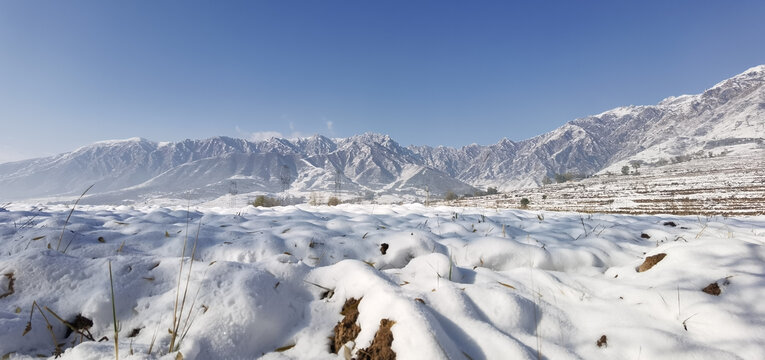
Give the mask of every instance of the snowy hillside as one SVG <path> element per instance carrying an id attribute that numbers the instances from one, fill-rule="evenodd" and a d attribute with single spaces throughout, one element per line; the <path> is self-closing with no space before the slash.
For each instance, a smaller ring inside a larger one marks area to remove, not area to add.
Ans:
<path id="1" fill-rule="evenodd" d="M 423 198 L 429 195 L 442 196 L 449 191 L 462 195 L 492 186 L 504 191 L 536 187 L 557 174 L 593 175 L 619 172 L 621 167 L 633 163 L 655 165 L 730 152 L 732 148 L 746 144 L 755 154 L 765 146 L 765 64 L 719 83 L 701 94 L 669 98 L 656 105 L 622 107 L 572 121 L 549 133 L 518 142 L 505 139 L 490 146 L 471 145 L 460 148 L 417 146 L 403 147 L 388 136 L 368 133 L 343 139 L 331 139 L 321 136 L 291 140 L 274 138 L 258 142 L 222 137 L 173 143 L 156 143 L 141 138 L 101 142 L 52 157 L 0 164 L 0 197 L 2 201 L 67 199 L 78 195 L 90 184 L 96 184 L 84 203 L 97 204 L 140 203 L 160 198 L 191 199 L 198 201 L 211 201 L 233 194 L 279 193 L 300 198 L 316 192 L 337 192 L 345 199 L 387 195 Z M 752 169 L 744 164 L 743 172 Z"/>
<path id="2" fill-rule="evenodd" d="M 371 359 L 590 359 L 765 359 L 762 335 L 765 331 L 765 218 L 598 215 L 467 208 L 408 206 L 371 206 L 244 208 L 235 210 L 132 207 L 79 207 L 66 223 L 69 208 L 13 205 L 0 210 L 0 355 L 9 359 L 30 359 L 62 352 L 62 359 L 83 360 L 115 358 L 114 317 L 118 322 L 118 351 L 121 359 L 179 359 L 175 346 L 169 353 L 172 329 L 183 336 L 177 347 L 184 359 Z M 184 304 L 182 314 L 173 316 L 175 302 Z M 114 301 L 111 294 L 109 265 L 113 272 Z"/>

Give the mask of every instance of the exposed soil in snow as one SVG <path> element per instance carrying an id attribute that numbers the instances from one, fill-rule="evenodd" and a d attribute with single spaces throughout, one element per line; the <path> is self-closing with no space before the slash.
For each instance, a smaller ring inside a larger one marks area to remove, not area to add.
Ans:
<path id="1" fill-rule="evenodd" d="M 343 319 L 335 326 L 331 340 L 330 352 L 337 353 L 347 342 L 355 340 L 361 330 L 357 323 L 357 320 L 359 315 L 358 306 L 361 299 L 350 298 L 344 303 L 341 313 L 343 315 Z"/>
<path id="2" fill-rule="evenodd" d="M 391 345 L 394 339 L 392 333 L 391 328 L 395 323 L 394 321 L 387 319 L 382 319 L 380 322 L 379 328 L 376 333 L 370 346 L 367 348 L 359 350 L 358 360 L 396 360 L 396 353 L 391 349 Z"/>

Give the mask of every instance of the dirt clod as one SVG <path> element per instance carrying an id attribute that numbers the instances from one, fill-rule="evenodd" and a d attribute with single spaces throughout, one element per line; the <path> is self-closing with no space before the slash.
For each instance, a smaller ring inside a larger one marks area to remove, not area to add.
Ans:
<path id="1" fill-rule="evenodd" d="M 133 328 L 127 336 L 129 338 L 135 337 L 139 334 L 142 329 L 143 328 Z"/>
<path id="2" fill-rule="evenodd" d="M 382 243 L 380 249 L 382 255 L 385 255 L 389 247 L 390 246 L 386 243 Z"/>
<path id="3" fill-rule="evenodd" d="M 355 339 L 361 330 L 359 325 L 356 322 L 359 315 L 358 306 L 361 300 L 362 299 L 348 298 L 342 308 L 341 313 L 344 317 L 335 327 L 331 338 L 330 349 L 330 353 L 337 353 L 347 342 Z"/>
<path id="4" fill-rule="evenodd" d="M 376 333 L 370 346 L 364 349 L 360 349 L 358 352 L 358 360 L 392 360 L 396 359 L 396 354 L 391 348 L 391 346 L 393 339 L 391 328 L 395 323 L 394 321 L 387 319 L 381 319 L 380 323 L 380 327 Z"/>
<path id="5" fill-rule="evenodd" d="M 701 290 L 704 292 L 711 295 L 718 296 L 721 294 L 721 290 L 717 282 L 713 282 Z"/>
<path id="6" fill-rule="evenodd" d="M 5 293 L 1 294 L 0 295 L 0 299 L 4 298 L 11 295 L 15 293 L 14 284 L 15 286 L 15 279 L 14 274 L 15 273 L 11 272 L 3 275 L 8 279 L 8 284 L 7 289 L 8 289 Z"/>
<path id="7" fill-rule="evenodd" d="M 82 316 L 82 314 L 77 314 L 73 320 L 67 321 L 71 326 L 80 333 L 84 335 L 85 334 L 90 334 L 89 330 L 93 325 L 93 321 L 86 317 Z M 71 328 L 67 327 L 65 338 L 68 338 L 71 333 L 73 332 Z"/>
<path id="8" fill-rule="evenodd" d="M 667 254 L 665 253 L 660 253 L 655 255 L 647 257 L 642 264 L 638 267 L 637 272 L 643 272 L 648 270 L 665 258 Z"/>
<path id="9" fill-rule="evenodd" d="M 597 341 L 596 343 L 599 348 L 606 346 L 605 347 L 609 346 L 608 345 L 607 343 L 607 339 L 606 335 L 602 335 Z"/>

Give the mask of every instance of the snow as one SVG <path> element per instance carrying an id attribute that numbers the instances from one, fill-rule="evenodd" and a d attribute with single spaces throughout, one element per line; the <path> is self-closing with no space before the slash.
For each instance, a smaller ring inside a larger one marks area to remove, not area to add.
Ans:
<path id="1" fill-rule="evenodd" d="M 347 344 L 353 357 L 371 344 L 382 318 L 394 320 L 392 349 L 400 359 L 495 359 L 502 358 L 607 359 L 765 359 L 761 340 L 765 334 L 765 216 L 729 217 L 605 215 L 474 208 L 379 205 L 304 206 L 232 209 L 203 207 L 79 206 L 66 224 L 67 206 L 10 204 L 0 212 L 0 297 L 0 328 L 0 354 L 18 360 L 53 354 L 54 346 L 42 315 L 35 309 L 31 331 L 22 337 L 33 301 L 68 320 L 80 313 L 94 322 L 90 330 L 96 340 L 106 335 L 111 341 L 80 341 L 78 336 L 65 337 L 65 326 L 46 311 L 55 335 L 63 345 L 63 359 L 101 359 L 114 357 L 112 309 L 108 263 L 113 267 L 116 315 L 120 324 L 120 357 L 127 359 L 175 358 L 176 353 L 167 353 L 183 246 L 188 234 L 183 279 L 191 268 L 185 315 L 190 311 L 193 321 L 179 349 L 185 359 L 341 359 L 345 356 L 329 353 L 329 340 L 347 298 L 359 299 L 358 336 Z M 647 272 L 635 271 L 647 256 L 663 253 L 668 255 Z M 722 292 L 718 297 L 700 291 L 715 281 Z M 189 253 L 198 230 L 199 236 L 193 265 Z M 156 332 L 152 356 L 146 353 Z M 608 343 L 600 347 L 596 343 L 604 334 Z M 135 329 L 141 329 L 135 337 L 127 337 Z"/>

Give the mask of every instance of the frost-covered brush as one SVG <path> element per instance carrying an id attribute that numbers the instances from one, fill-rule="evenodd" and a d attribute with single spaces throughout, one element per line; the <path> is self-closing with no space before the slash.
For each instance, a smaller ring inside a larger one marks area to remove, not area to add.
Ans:
<path id="1" fill-rule="evenodd" d="M 60 247 L 65 231 L 67 225 L 77 205 L 82 198 L 95 184 L 92 184 L 80 195 L 73 206 L 65 221 L 56 249 L 56 251 L 59 251 Z"/>
<path id="2" fill-rule="evenodd" d="M 192 270 L 201 226 L 201 219 L 200 217 L 195 239 L 192 250 L 189 267 L 180 304 L 178 302 L 178 298 L 180 290 L 185 253 L 188 237 L 184 240 L 184 243 L 179 271 L 179 277 L 177 286 L 176 299 L 173 311 L 173 327 L 171 333 L 171 338 L 168 352 L 173 352 L 179 349 L 182 338 L 179 333 L 181 329 L 181 323 L 184 322 L 183 316 L 190 280 Z M 184 320 L 188 323 L 188 317 Z M 191 316 L 191 311 L 190 311 L 188 316 Z"/>

